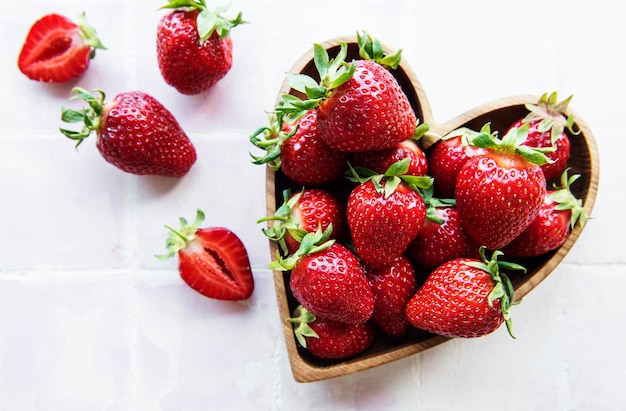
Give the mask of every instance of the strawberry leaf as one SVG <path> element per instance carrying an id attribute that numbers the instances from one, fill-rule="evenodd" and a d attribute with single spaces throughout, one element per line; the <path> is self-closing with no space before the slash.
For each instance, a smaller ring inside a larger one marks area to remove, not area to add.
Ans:
<path id="1" fill-rule="evenodd" d="M 400 65 L 402 49 L 401 49 L 391 54 L 386 54 L 380 41 L 374 38 L 365 31 L 362 32 L 357 32 L 357 41 L 359 48 L 359 54 L 362 58 L 376 62 L 389 69 L 395 69 Z"/>
<path id="2" fill-rule="evenodd" d="M 166 240 L 166 248 L 168 252 L 165 254 L 155 256 L 158 258 L 164 260 L 171 258 L 181 250 L 185 248 L 195 237 L 195 233 L 197 232 L 205 218 L 205 214 L 202 210 L 198 209 L 196 213 L 196 217 L 193 223 L 190 225 L 184 217 L 179 218 L 180 228 L 176 229 L 168 225 L 164 225 L 170 231 Z"/>

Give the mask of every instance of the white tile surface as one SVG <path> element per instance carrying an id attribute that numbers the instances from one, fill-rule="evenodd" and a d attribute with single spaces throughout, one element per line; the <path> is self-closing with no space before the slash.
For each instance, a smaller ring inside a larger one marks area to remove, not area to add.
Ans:
<path id="1" fill-rule="evenodd" d="M 154 34 L 163 1 L 27 1 L 0 4 L 0 88 L 0 188 L 0 411 L 61 410 L 327 410 L 454 410 L 458 409 L 589 410 L 622 410 L 621 389 L 626 376 L 626 364 L 622 349 L 626 308 L 621 302 L 626 283 L 626 262 L 623 245 L 624 151 L 621 98 L 626 92 L 620 57 L 626 37 L 619 1 L 446 1 L 400 0 L 347 2 L 324 0 L 306 3 L 283 0 L 233 0 L 232 10 L 241 10 L 249 24 L 233 29 L 234 68 L 215 88 L 199 96 L 182 96 L 162 81 L 156 64 Z M 264 123 L 286 71 L 315 42 L 354 32 L 362 28 L 403 51 L 427 92 L 435 117 L 442 122 L 481 103 L 505 96 L 558 90 L 561 95 L 575 94 L 572 106 L 592 128 L 600 149 L 602 176 L 593 219 L 562 265 L 514 310 L 517 341 L 500 331 L 478 340 L 452 341 L 413 357 L 353 375 L 312 384 L 297 384 L 292 379 L 279 326 L 267 244 L 254 220 L 264 214 L 264 169 L 250 164 L 248 135 Z M 200 160 L 181 181 L 126 175 L 103 161 L 90 140 L 77 149 L 57 132 L 60 111 L 74 85 L 104 88 L 109 96 L 135 88 L 152 94 L 171 110 L 196 144 Z M 206 211 L 208 224 L 228 226 L 240 235 L 249 250 L 257 286 L 250 302 L 230 304 L 212 301 L 195 294 L 178 279 L 175 261 L 163 263 L 152 256 L 163 251 L 166 223 L 175 224 L 179 216 L 193 217 L 198 206 Z M 52 86 L 31 82 L 19 73 L 15 63 L 25 34 L 34 20 L 51 11 L 73 16 L 84 10 L 109 50 L 99 52 L 86 75 L 74 84 Z"/>

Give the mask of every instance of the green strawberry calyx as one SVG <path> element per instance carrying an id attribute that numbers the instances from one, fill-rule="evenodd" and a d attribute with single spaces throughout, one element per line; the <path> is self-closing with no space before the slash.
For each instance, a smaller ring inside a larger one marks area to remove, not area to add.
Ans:
<path id="1" fill-rule="evenodd" d="M 422 191 L 422 197 L 424 202 L 426 206 L 426 218 L 438 224 L 442 224 L 446 221 L 437 214 L 437 208 L 454 207 L 456 204 L 456 200 L 452 198 L 453 199 L 441 199 L 434 196 L 434 188 L 431 184 L 431 186 L 423 190 Z"/>
<path id="2" fill-rule="evenodd" d="M 106 49 L 106 48 L 98 37 L 96 32 L 94 28 L 87 21 L 85 12 L 82 12 L 78 17 L 78 28 L 80 35 L 82 39 L 85 44 L 91 47 L 91 51 L 89 56 L 91 60 L 95 57 L 96 49 Z"/>
<path id="3" fill-rule="evenodd" d="M 291 318 L 287 318 L 286 321 L 296 325 L 294 329 L 294 334 L 298 342 L 303 348 L 307 348 L 306 337 L 313 338 L 319 338 L 319 335 L 308 325 L 316 320 L 316 316 L 308 311 L 303 306 L 299 305 L 294 311 Z"/>
<path id="4" fill-rule="evenodd" d="M 270 114 L 269 125 L 260 128 L 253 133 L 250 137 L 250 142 L 255 146 L 266 151 L 263 156 L 257 156 L 250 153 L 252 159 L 252 163 L 257 165 L 266 164 L 274 171 L 278 170 L 281 165 L 281 161 L 280 156 L 284 142 L 293 136 L 297 131 L 299 126 L 297 124 L 289 133 L 283 130 L 284 119 L 284 114 L 279 112 Z"/>
<path id="5" fill-rule="evenodd" d="M 560 185 L 554 184 L 554 191 L 549 196 L 550 199 L 556 203 L 555 209 L 560 211 L 571 210 L 571 217 L 570 226 L 573 230 L 577 223 L 582 227 L 584 226 L 588 218 L 589 218 L 585 211 L 581 200 L 575 197 L 570 188 L 571 186 L 580 176 L 578 173 L 568 177 L 569 167 L 562 173 Z"/>
<path id="6" fill-rule="evenodd" d="M 304 190 L 292 196 L 290 190 L 287 189 L 283 191 L 283 203 L 272 216 L 268 216 L 257 220 L 257 223 L 268 222 L 272 223 L 270 227 L 262 230 L 265 235 L 271 240 L 277 242 L 280 246 L 283 253 L 287 254 L 287 249 L 284 237 L 287 232 L 295 239 L 299 242 L 303 242 L 301 241 L 308 232 L 300 227 L 300 221 L 292 215 L 291 210 L 296 206 L 302 195 Z"/>
<path id="7" fill-rule="evenodd" d="M 63 128 L 60 128 L 61 133 L 67 137 L 76 141 L 76 148 L 80 145 L 84 139 L 88 137 L 92 131 L 98 131 L 101 126 L 101 120 L 104 114 L 104 106 L 105 92 L 99 89 L 95 89 L 93 94 L 81 87 L 73 87 L 70 100 L 82 99 L 87 103 L 87 107 L 78 110 L 63 108 L 61 110 L 61 121 L 68 123 L 83 123 L 83 127 L 80 131 L 76 131 Z"/>
<path id="8" fill-rule="evenodd" d="M 280 250 L 277 250 L 275 259 L 269 264 L 269 268 L 279 271 L 288 271 L 294 268 L 298 261 L 304 256 L 314 254 L 325 250 L 332 246 L 335 242 L 335 240 L 330 238 L 333 228 L 331 223 L 323 232 L 320 225 L 315 232 L 307 232 L 302 238 L 300 242 L 300 247 L 292 255 L 281 256 Z"/>
<path id="9" fill-rule="evenodd" d="M 482 131 L 486 128 L 485 127 L 479 132 L 473 135 L 469 133 L 465 136 L 470 144 L 477 147 L 489 149 L 494 152 L 520 155 L 528 161 L 537 165 L 541 165 L 553 162 L 544 154 L 556 151 L 556 145 L 552 145 L 544 148 L 531 147 L 521 144 L 526 140 L 529 130 L 529 125 L 526 123 L 519 127 L 512 127 L 502 138 L 498 138 L 496 133 Z"/>
<path id="10" fill-rule="evenodd" d="M 357 32 L 357 42 L 359 49 L 359 55 L 364 59 L 373 61 L 389 69 L 396 69 L 399 65 L 401 61 L 402 48 L 390 54 L 386 53 L 382 44 L 378 39 L 373 38 L 370 34 L 365 31 Z"/>
<path id="11" fill-rule="evenodd" d="M 180 226 L 179 230 L 168 225 L 164 225 L 169 231 L 166 241 L 167 254 L 156 255 L 156 257 L 162 260 L 166 260 L 173 257 L 175 255 L 181 250 L 186 248 L 189 243 L 195 239 L 195 235 L 198 230 L 205 219 L 205 215 L 202 210 L 198 209 L 196 213 L 196 217 L 193 223 L 189 224 L 185 218 L 180 217 Z"/>
<path id="12" fill-rule="evenodd" d="M 276 111 L 285 115 L 285 120 L 289 122 L 294 122 L 305 114 L 310 110 L 314 109 L 325 99 L 329 97 L 332 91 L 349 80 L 357 69 L 354 63 L 348 64 L 345 60 L 347 56 L 347 43 L 341 42 L 339 51 L 335 58 L 330 58 L 328 52 L 321 44 L 315 43 L 313 47 L 314 55 L 314 63 L 320 78 L 319 82 L 308 75 L 300 73 L 285 73 L 291 88 L 305 95 L 307 99 L 303 100 L 296 96 L 289 94 L 282 95 L 276 105 Z"/>
<path id="13" fill-rule="evenodd" d="M 539 121 L 538 130 L 541 132 L 551 131 L 551 140 L 553 145 L 566 128 L 572 134 L 576 135 L 580 133 L 580 130 L 574 128 L 575 120 L 573 113 L 568 112 L 568 107 L 573 97 L 573 95 L 558 103 L 558 95 L 556 91 L 549 94 L 545 92 L 540 98 L 536 104 L 527 103 L 525 106 L 529 112 L 527 116 L 523 119 L 524 123 Z"/>
<path id="14" fill-rule="evenodd" d="M 384 174 L 379 174 L 372 170 L 362 167 L 354 167 L 348 162 L 349 169 L 346 173 L 346 178 L 351 181 L 361 184 L 371 181 L 379 194 L 384 194 L 385 199 L 390 197 L 396 190 L 398 186 L 402 183 L 406 184 L 409 188 L 421 194 L 421 190 L 431 187 L 433 183 L 433 178 L 429 176 L 416 176 L 407 174 L 410 164 L 410 158 L 406 158 L 391 165 Z"/>
<path id="15" fill-rule="evenodd" d="M 227 19 L 221 15 L 230 8 L 230 4 L 216 7 L 215 10 L 208 10 L 205 0 L 168 0 L 168 4 L 160 7 L 162 9 L 195 9 L 200 10 L 196 19 L 196 23 L 200 40 L 200 44 L 202 44 L 211 37 L 215 31 L 220 38 L 226 38 L 230 33 L 231 29 L 241 24 L 248 23 L 242 19 L 241 11 L 234 19 Z"/>
<path id="16" fill-rule="evenodd" d="M 493 308 L 493 302 L 500 299 L 500 307 L 509 335 L 514 338 L 512 327 L 512 321 L 510 316 L 511 306 L 520 303 L 514 301 L 514 288 L 508 276 L 499 269 L 514 270 L 526 272 L 526 268 L 518 264 L 504 261 L 499 261 L 498 257 L 503 255 L 503 251 L 495 250 L 489 259 L 485 255 L 486 248 L 482 245 L 479 250 L 482 262 L 474 261 L 468 262 L 465 264 L 489 273 L 493 281 L 493 288 L 487 298 L 488 305 Z"/>

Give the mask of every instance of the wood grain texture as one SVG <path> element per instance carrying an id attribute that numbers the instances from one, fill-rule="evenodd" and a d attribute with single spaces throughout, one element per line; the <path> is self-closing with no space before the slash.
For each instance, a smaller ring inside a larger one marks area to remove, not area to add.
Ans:
<path id="1" fill-rule="evenodd" d="M 293 377 L 297 382 L 312 382 L 349 374 L 381 365 L 418 353 L 450 340 L 448 338 L 413 329 L 404 337 L 397 340 L 379 339 L 372 348 L 362 355 L 345 361 L 333 362 L 316 359 L 297 346 L 291 324 L 285 321 L 297 304 L 289 289 L 289 272 L 274 271 L 274 281 L 281 323 Z M 502 133 L 516 120 L 527 114 L 526 103 L 535 103 L 539 97 L 532 95 L 512 96 L 489 102 L 465 112 L 445 123 L 436 123 L 423 88 L 416 75 L 407 63 L 403 62 L 394 73 L 421 122 L 431 124 L 431 131 L 422 141 L 422 147 L 426 149 L 437 142 L 440 137 L 459 127 L 467 127 L 477 130 L 489 121 L 492 129 Z M 570 174 L 580 174 L 581 178 L 572 187 L 574 194 L 583 201 L 585 212 L 591 216 L 597 193 L 600 167 L 598 151 L 594 137 L 589 127 L 577 113 L 573 113 L 576 120 L 575 126 L 581 131 L 579 135 L 570 135 L 571 155 L 569 162 Z M 515 300 L 521 299 L 543 281 L 560 264 L 581 234 L 584 228 L 577 226 L 559 249 L 546 255 L 525 261 L 524 265 L 529 271 L 524 274 L 510 274 L 515 290 Z M 266 179 L 266 202 L 268 215 L 274 214 L 277 204 L 282 201 L 282 193 L 285 188 L 294 188 L 281 173 L 267 168 Z M 359 58 L 356 36 L 344 36 L 321 43 L 332 56 L 338 52 L 340 41 L 348 45 L 348 60 Z M 296 62 L 290 71 L 296 73 L 304 73 L 316 77 L 317 73 L 313 61 L 312 48 Z M 284 81 L 278 95 L 286 94 L 299 95 Z M 270 241 L 271 259 L 275 258 L 278 250 L 276 244 Z M 394 50 L 384 45 L 386 51 Z"/>

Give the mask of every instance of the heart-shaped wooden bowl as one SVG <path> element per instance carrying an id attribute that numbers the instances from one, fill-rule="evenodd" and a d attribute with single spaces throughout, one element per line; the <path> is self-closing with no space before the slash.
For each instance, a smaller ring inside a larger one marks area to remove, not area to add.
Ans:
<path id="1" fill-rule="evenodd" d="M 448 338 L 413 329 L 401 339 L 378 338 L 374 346 L 365 353 L 349 360 L 334 362 L 317 359 L 298 346 L 293 333 L 292 325 L 286 321 L 297 304 L 289 289 L 289 273 L 274 271 L 274 279 L 282 328 L 294 379 L 299 382 L 311 382 L 349 374 L 377 366 L 415 354 L 447 341 Z M 425 150 L 437 141 L 437 137 L 460 127 L 466 127 L 477 130 L 490 121 L 492 130 L 497 130 L 501 135 L 515 120 L 523 118 L 528 112 L 524 104 L 537 102 L 538 96 L 529 95 L 509 97 L 490 102 L 469 111 L 443 124 L 435 122 L 423 88 L 409 65 L 404 62 L 394 71 L 394 75 L 406 94 L 420 122 L 431 124 L 431 133 L 421 140 Z M 582 133 L 571 137 L 570 175 L 575 173 L 582 175 L 572 188 L 574 195 L 583 201 L 585 211 L 590 216 L 596 198 L 599 176 L 599 159 L 596 144 L 590 129 L 580 116 L 574 113 L 576 121 L 575 125 Z M 559 249 L 530 261 L 523 261 L 528 273 L 511 275 L 515 290 L 515 300 L 519 300 L 548 276 L 563 259 L 581 234 L 582 227 L 577 226 Z M 285 188 L 298 189 L 280 171 L 275 172 L 268 167 L 266 179 L 267 213 L 273 215 L 278 204 L 282 204 L 282 193 Z M 340 42 L 348 44 L 348 61 L 359 58 L 356 36 L 346 36 L 329 40 L 321 44 L 328 50 L 330 56 L 334 57 L 340 49 Z M 318 79 L 311 49 L 298 60 L 290 70 L 294 73 L 304 73 Z M 290 94 L 299 95 L 285 80 L 278 95 Z M 340 184 L 327 188 L 336 194 L 349 189 Z M 270 241 L 270 257 L 274 258 L 277 251 L 276 243 Z M 386 52 L 393 52 L 391 48 L 383 44 Z"/>

